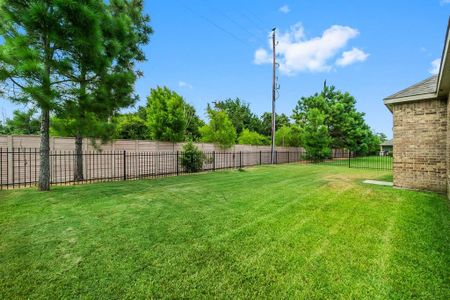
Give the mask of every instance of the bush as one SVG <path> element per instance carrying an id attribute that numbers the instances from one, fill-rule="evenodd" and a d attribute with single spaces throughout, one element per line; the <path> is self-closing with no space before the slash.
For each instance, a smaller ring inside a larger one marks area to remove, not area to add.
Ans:
<path id="1" fill-rule="evenodd" d="M 197 172 L 202 170 L 204 159 L 205 161 L 205 156 L 202 151 L 200 151 L 191 141 L 189 142 L 183 146 L 181 155 L 180 160 L 181 165 L 184 169 L 186 172 L 191 173 Z"/>

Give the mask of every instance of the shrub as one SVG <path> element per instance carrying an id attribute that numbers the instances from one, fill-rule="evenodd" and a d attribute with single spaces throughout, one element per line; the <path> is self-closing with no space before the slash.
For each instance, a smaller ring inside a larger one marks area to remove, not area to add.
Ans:
<path id="1" fill-rule="evenodd" d="M 197 172 L 202 170 L 204 159 L 205 161 L 205 156 L 202 151 L 201 151 L 190 141 L 183 146 L 181 155 L 180 160 L 181 165 L 184 169 L 186 172 L 191 173 Z"/>

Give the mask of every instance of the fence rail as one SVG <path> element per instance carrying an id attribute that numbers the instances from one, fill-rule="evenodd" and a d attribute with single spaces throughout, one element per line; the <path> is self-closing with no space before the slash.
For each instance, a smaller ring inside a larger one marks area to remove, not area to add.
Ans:
<path id="1" fill-rule="evenodd" d="M 178 175 L 189 173 L 182 165 L 180 161 L 183 152 L 128 152 L 124 151 L 98 152 L 91 151 L 83 152 L 81 157 L 83 169 L 81 178 L 75 178 L 76 161 L 78 157 L 74 151 L 50 151 L 50 181 L 52 185 L 62 185 L 121 180 L 152 178 Z M 29 148 L 31 149 L 18 148 L 8 149 L 0 148 L 0 189 L 9 189 L 36 185 L 39 175 L 40 160 L 39 149 Z M 271 164 L 271 151 L 233 152 L 210 151 L 212 152 L 204 152 L 204 160 L 200 171 L 212 171 L 226 169 L 240 168 L 258 165 Z M 386 157 L 370 157 L 362 158 L 343 151 L 333 152 L 333 158 L 320 162 L 325 164 L 358 168 L 373 168 L 383 170 L 392 170 L 392 162 Z M 306 159 L 304 151 L 276 151 L 274 159 L 275 164 L 294 163 L 315 163 Z"/>

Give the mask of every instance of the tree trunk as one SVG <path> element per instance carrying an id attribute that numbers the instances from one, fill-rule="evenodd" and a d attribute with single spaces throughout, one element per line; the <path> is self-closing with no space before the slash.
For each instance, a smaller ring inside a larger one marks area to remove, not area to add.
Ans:
<path id="1" fill-rule="evenodd" d="M 50 191 L 50 148 L 49 125 L 49 110 L 42 107 L 41 118 L 41 125 L 40 132 L 41 136 L 40 145 L 40 169 L 38 187 L 40 191 Z"/>
<path id="2" fill-rule="evenodd" d="M 81 77 L 80 86 L 80 93 L 78 97 L 79 123 L 75 139 L 75 164 L 74 181 L 80 181 L 84 180 L 83 169 L 83 155 L 82 151 L 83 139 L 83 131 L 84 129 L 82 125 L 84 116 L 83 110 L 85 105 L 87 83 L 86 82 L 86 71 L 82 66 L 81 71 L 80 79 Z"/>
<path id="3" fill-rule="evenodd" d="M 75 138 L 75 155 L 76 153 L 75 162 L 75 167 L 74 180 L 77 181 L 81 181 L 84 179 L 83 172 L 83 157 L 82 148 L 83 138 L 80 132 L 81 131 L 78 131 Z"/>

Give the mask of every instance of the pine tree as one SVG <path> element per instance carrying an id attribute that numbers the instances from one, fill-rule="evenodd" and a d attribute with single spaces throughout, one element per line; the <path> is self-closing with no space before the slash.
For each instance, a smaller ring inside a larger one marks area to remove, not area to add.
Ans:
<path id="1" fill-rule="evenodd" d="M 76 158 L 74 180 L 83 180 L 82 146 L 84 137 L 99 138 L 103 141 L 110 140 L 113 136 L 113 124 L 108 121 L 120 108 L 127 107 L 135 103 L 137 98 L 133 93 L 133 87 L 138 75 L 135 69 L 135 62 L 145 60 L 145 56 L 140 47 L 148 41 L 148 37 L 152 30 L 148 25 L 149 17 L 143 14 L 142 1 L 111 1 L 109 5 L 100 0 L 85 0 L 74 3 L 68 3 L 64 10 L 67 19 L 75 25 L 74 30 L 68 34 L 74 42 L 70 44 L 68 59 L 71 67 L 68 71 L 67 76 L 72 79 L 72 87 L 65 103 L 57 113 L 60 126 L 64 132 L 70 132 L 75 138 L 75 148 Z M 83 12 L 82 18 L 79 12 Z"/>
<path id="2" fill-rule="evenodd" d="M 63 1 L 37 1 L 5 0 L 0 2 L 0 37 L 4 40 L 0 47 L 0 82 L 5 84 L 6 97 L 15 102 L 30 104 L 39 109 L 41 114 L 40 170 L 38 186 L 39 190 L 49 190 L 50 186 L 49 143 L 49 132 L 50 112 L 58 106 L 63 85 L 68 79 L 60 74 L 68 67 L 65 57 L 68 42 L 66 33 L 74 26 L 64 20 L 63 11 Z"/>

